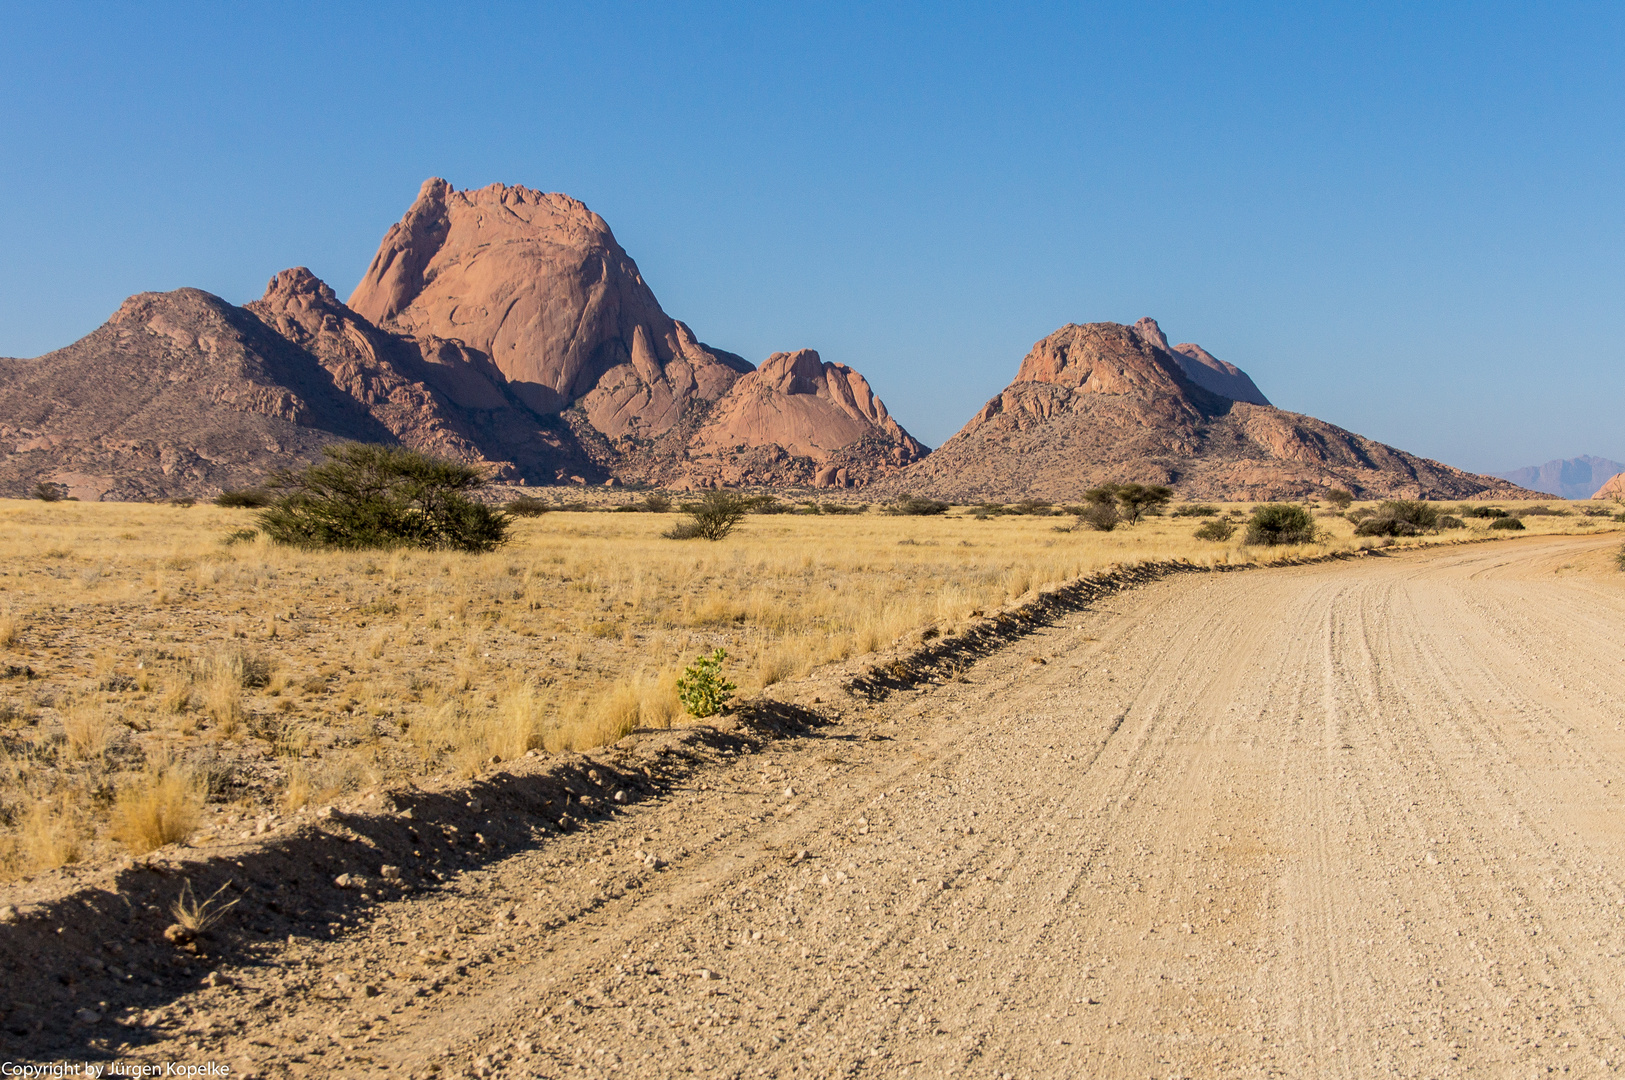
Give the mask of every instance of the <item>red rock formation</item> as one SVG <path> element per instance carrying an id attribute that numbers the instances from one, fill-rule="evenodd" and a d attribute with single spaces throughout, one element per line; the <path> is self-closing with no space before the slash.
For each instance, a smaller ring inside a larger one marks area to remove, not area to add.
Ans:
<path id="1" fill-rule="evenodd" d="M 783 454 L 777 461 L 800 459 L 798 467 L 773 470 L 773 478 L 759 481 L 831 487 L 862 484 L 921 459 L 928 451 L 895 421 L 861 374 L 846 366 L 822 361 L 815 350 L 802 350 L 771 355 L 758 370 L 742 376 L 712 410 L 708 419 L 689 443 L 690 476 L 703 475 L 741 448 L 774 448 Z"/>
<path id="2" fill-rule="evenodd" d="M 1137 321 L 1134 327 L 1147 341 L 1168 352 L 1173 356 L 1188 379 L 1207 390 L 1233 400 L 1267 406 L 1271 404 L 1245 372 L 1234 365 L 1218 359 L 1199 345 L 1192 343 L 1170 344 L 1154 318 L 1145 317 Z"/>
<path id="3" fill-rule="evenodd" d="M 579 401 L 592 427 L 609 438 L 655 438 L 676 426 L 692 402 L 717 400 L 750 365 L 738 357 L 700 344 L 689 329 L 666 315 L 603 219 L 569 196 L 495 184 L 475 191 L 457 191 L 443 180 L 431 178 L 401 221 L 390 229 L 348 306 L 378 326 L 417 337 L 452 338 L 489 357 L 521 400 L 538 413 L 554 413 Z"/>
<path id="4" fill-rule="evenodd" d="M 1533 495 L 1505 481 L 1476 475 L 1413 456 L 1312 418 L 1219 395 L 1189 377 L 1152 320 L 1143 320 L 1136 328 L 1110 323 L 1065 326 L 1036 344 L 1019 367 L 1015 381 L 934 454 L 881 484 L 881 492 L 912 492 L 960 501 L 1036 498 L 1076 502 L 1088 488 L 1107 482 L 1165 483 L 1191 498 L 1249 500 L 1306 497 L 1339 486 L 1362 497 L 1519 498 Z"/>
<path id="5" fill-rule="evenodd" d="M 1594 499 L 1614 499 L 1625 500 L 1625 471 L 1615 475 L 1603 484 L 1601 488 L 1590 497 Z"/>

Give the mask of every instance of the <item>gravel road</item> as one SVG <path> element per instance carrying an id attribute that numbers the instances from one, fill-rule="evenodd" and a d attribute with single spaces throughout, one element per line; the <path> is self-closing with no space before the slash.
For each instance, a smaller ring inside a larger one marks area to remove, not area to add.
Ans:
<path id="1" fill-rule="evenodd" d="M 336 942 L 299 942 L 154 1016 L 143 1060 L 228 1060 L 258 1075 L 1216 1077 L 1615 1075 L 1625 1065 L 1625 578 L 1610 566 L 1617 537 L 1522 540 L 1284 569 L 1178 576 L 1102 601 L 936 685 L 870 705 L 843 698 L 837 723 L 752 753 L 722 753 L 685 788 L 374 911 Z"/>

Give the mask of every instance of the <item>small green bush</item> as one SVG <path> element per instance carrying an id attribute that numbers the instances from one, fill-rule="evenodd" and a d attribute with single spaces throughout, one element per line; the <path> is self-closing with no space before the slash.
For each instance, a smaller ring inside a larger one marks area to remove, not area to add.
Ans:
<path id="1" fill-rule="evenodd" d="M 1517 517 L 1505 516 L 1490 521 L 1489 529 L 1519 531 L 1523 530 L 1527 527 Z"/>
<path id="2" fill-rule="evenodd" d="M 869 508 L 869 504 L 856 504 L 850 505 L 842 504 L 824 503 L 818 508 L 823 515 L 860 515 L 866 513 Z"/>
<path id="3" fill-rule="evenodd" d="M 1221 519 L 1204 522 L 1194 533 L 1195 538 L 1208 541 L 1228 541 L 1236 531 L 1237 527 L 1234 523 Z"/>
<path id="4" fill-rule="evenodd" d="M 747 498 L 748 512 L 753 514 L 768 515 L 786 514 L 796 512 L 796 508 L 790 504 L 781 502 L 771 493 Z"/>
<path id="5" fill-rule="evenodd" d="M 1374 515 L 1361 521 L 1355 529 L 1355 536 L 1366 537 L 1383 536 L 1394 537 L 1419 535 L 1423 530 L 1412 523 L 1392 516 Z"/>
<path id="6" fill-rule="evenodd" d="M 717 489 L 707 492 L 699 502 L 682 504 L 681 509 L 690 516 L 690 520 L 676 524 L 661 535 L 670 539 L 690 539 L 701 538 L 719 542 L 732 532 L 748 511 L 748 501 L 737 493 L 724 489 Z"/>
<path id="7" fill-rule="evenodd" d="M 1446 514 L 1439 517 L 1437 527 L 1441 530 L 1446 530 L 1463 529 L 1467 527 L 1465 522 L 1458 517 Z"/>
<path id="8" fill-rule="evenodd" d="M 1271 546 L 1287 544 L 1312 543 L 1315 537 L 1315 528 L 1312 517 L 1304 507 L 1292 504 L 1265 504 L 1256 508 L 1249 522 L 1245 540 L 1246 544 Z"/>
<path id="9" fill-rule="evenodd" d="M 268 486 L 279 495 L 259 516 L 260 527 L 273 542 L 301 547 L 355 549 L 403 546 L 476 552 L 490 551 L 505 541 L 511 518 L 496 509 L 473 501 L 467 495 L 485 483 L 481 473 L 468 465 L 436 458 L 402 447 L 353 443 L 324 447 L 324 459 L 302 470 L 280 473 Z"/>
<path id="10" fill-rule="evenodd" d="M 1324 498 L 1327 502 L 1341 510 L 1346 510 L 1353 501 L 1353 494 L 1345 489 L 1333 488 L 1325 492 Z"/>
<path id="11" fill-rule="evenodd" d="M 38 481 L 32 491 L 32 497 L 41 501 L 50 502 L 63 501 L 68 493 L 65 485 L 46 481 Z"/>
<path id="12" fill-rule="evenodd" d="M 1535 505 L 1520 508 L 1514 512 L 1518 516 L 1568 516 L 1569 510 L 1553 508 L 1543 505 Z"/>
<path id="13" fill-rule="evenodd" d="M 1508 512 L 1498 507 L 1482 506 L 1475 507 L 1464 504 L 1458 510 L 1459 515 L 1465 518 L 1494 519 L 1509 517 Z"/>
<path id="14" fill-rule="evenodd" d="M 644 510 L 653 513 L 668 513 L 672 508 L 672 500 L 664 494 L 656 493 L 648 493 L 644 499 Z"/>
<path id="15" fill-rule="evenodd" d="M 736 687 L 722 676 L 722 665 L 727 655 L 724 649 L 719 648 L 709 655 L 703 655 L 687 667 L 677 682 L 678 697 L 685 710 L 695 718 L 707 718 L 723 710 Z"/>
<path id="16" fill-rule="evenodd" d="M 899 498 L 891 504 L 883 508 L 882 512 L 889 515 L 918 516 L 928 516 L 941 515 L 949 509 L 949 503 L 919 496 L 907 495 Z"/>
<path id="17" fill-rule="evenodd" d="M 1212 517 L 1218 515 L 1219 511 L 1217 507 L 1203 504 L 1184 504 L 1172 509 L 1170 516 L 1175 517 Z"/>

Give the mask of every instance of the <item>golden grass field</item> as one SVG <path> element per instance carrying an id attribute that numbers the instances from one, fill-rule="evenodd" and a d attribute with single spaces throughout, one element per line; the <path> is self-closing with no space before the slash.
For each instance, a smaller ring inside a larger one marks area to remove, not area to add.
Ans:
<path id="1" fill-rule="evenodd" d="M 1122 563 L 1183 559 L 1199 564 L 1263 562 L 1395 541 L 1355 540 L 1349 521 L 1319 507 L 1324 543 L 1262 550 L 1192 538 L 1201 519 L 1161 516 L 1107 533 L 1069 529 L 1071 517 L 1004 516 L 978 520 L 962 507 L 943 517 L 752 515 L 724 542 L 663 540 L 675 514 L 558 512 L 516 521 L 512 541 L 494 554 L 313 552 L 226 538 L 255 524 L 253 511 L 161 505 L 0 501 L 0 876 L 16 877 L 54 866 L 147 850 L 210 830 L 248 831 L 257 818 L 403 778 L 472 773 L 497 758 L 601 745 L 636 729 L 678 723 L 677 674 L 701 653 L 724 647 L 741 694 L 918 636 L 930 627 L 943 634 L 1033 591 Z M 1623 528 L 1554 498 L 1565 516 L 1525 517 L 1529 534 Z M 1483 536 L 1486 521 L 1398 545 Z"/>

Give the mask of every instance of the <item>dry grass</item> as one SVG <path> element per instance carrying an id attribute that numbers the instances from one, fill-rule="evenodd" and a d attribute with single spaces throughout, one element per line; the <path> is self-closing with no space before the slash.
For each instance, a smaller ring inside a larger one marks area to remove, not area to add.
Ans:
<path id="1" fill-rule="evenodd" d="M 293 811 L 393 778 L 475 772 L 531 751 L 588 748 L 635 730 L 680 722 L 674 680 L 697 655 L 721 647 L 729 652 L 727 674 L 745 694 L 933 630 L 949 634 L 972 618 L 1048 586 L 1125 562 L 1177 559 L 1208 565 L 1278 559 L 1386 542 L 1356 541 L 1346 518 L 1320 515 L 1324 543 L 1261 551 L 1193 539 L 1202 519 L 1161 517 L 1108 533 L 1069 529 L 1071 518 L 1008 516 L 977 520 L 961 508 L 944 517 L 753 515 L 724 543 L 664 540 L 672 515 L 560 512 L 517 522 L 512 544 L 492 554 L 306 552 L 251 541 L 224 547 L 216 539 L 242 527 L 249 514 L 216 508 L 0 501 L 0 664 L 31 666 L 41 678 L 1 682 L 0 797 L 12 808 L 48 798 L 74 808 L 73 840 L 24 840 L 26 813 L 0 831 L 11 873 L 42 867 L 65 851 L 85 857 L 176 842 L 201 825 L 278 805 Z M 1526 517 L 1529 533 L 1617 529 L 1607 518 Z M 1485 521 L 1441 538 L 1482 535 Z"/>
<path id="2" fill-rule="evenodd" d="M 109 834 L 135 854 L 141 854 L 184 840 L 196 829 L 203 807 L 204 792 L 196 777 L 177 765 L 164 765 L 137 775 L 120 788 L 112 811 Z"/>

